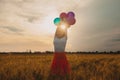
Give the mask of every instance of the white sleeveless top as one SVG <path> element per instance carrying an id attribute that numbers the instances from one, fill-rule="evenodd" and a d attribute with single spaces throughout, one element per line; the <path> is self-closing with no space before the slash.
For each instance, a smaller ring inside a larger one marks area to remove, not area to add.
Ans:
<path id="1" fill-rule="evenodd" d="M 55 52 L 64 52 L 65 50 L 66 43 L 67 41 L 67 37 L 60 38 L 56 37 L 54 39 L 54 48 Z"/>

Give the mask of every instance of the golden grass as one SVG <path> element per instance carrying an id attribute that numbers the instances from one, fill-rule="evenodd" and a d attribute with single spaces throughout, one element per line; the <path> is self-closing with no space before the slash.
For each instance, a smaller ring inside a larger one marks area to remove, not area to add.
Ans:
<path id="1" fill-rule="evenodd" d="M 70 80 L 120 80 L 120 56 L 119 54 L 113 55 L 115 54 L 67 54 L 67 58 L 71 67 L 72 73 L 71 71 Z M 48 74 L 49 76 L 50 66 L 53 58 L 53 54 L 5 54 L 7 55 L 0 54 L 0 80 L 47 80 Z"/>

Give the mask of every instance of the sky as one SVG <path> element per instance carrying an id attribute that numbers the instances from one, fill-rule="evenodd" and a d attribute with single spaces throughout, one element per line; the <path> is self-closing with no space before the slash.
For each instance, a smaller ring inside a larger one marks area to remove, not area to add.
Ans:
<path id="1" fill-rule="evenodd" d="M 54 36 L 56 28 L 56 27 L 53 22 L 54 18 L 59 17 L 59 14 L 63 12 L 67 12 L 72 11 L 75 13 L 76 23 L 69 28 L 68 33 L 68 38 L 67 42 L 66 51 L 115 51 L 120 50 L 120 5 L 120 0 L 0 0 L 0 51 L 26 51 L 31 49 L 33 51 L 52 51 L 54 50 L 53 41 Z"/>

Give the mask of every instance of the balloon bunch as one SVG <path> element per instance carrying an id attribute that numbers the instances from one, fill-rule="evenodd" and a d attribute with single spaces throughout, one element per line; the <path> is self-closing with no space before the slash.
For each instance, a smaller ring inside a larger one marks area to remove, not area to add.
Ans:
<path id="1" fill-rule="evenodd" d="M 67 12 L 69 13 L 62 12 L 59 17 L 55 18 L 54 20 L 54 24 L 57 26 L 63 23 L 66 23 L 70 28 L 70 24 L 71 25 L 75 24 L 76 20 L 75 21 L 75 16 L 74 12 Z"/>

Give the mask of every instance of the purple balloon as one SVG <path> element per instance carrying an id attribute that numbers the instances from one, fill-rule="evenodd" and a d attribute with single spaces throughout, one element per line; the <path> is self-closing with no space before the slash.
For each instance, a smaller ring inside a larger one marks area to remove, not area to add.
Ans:
<path id="1" fill-rule="evenodd" d="M 67 15 L 71 17 L 74 17 L 75 16 L 74 12 L 68 12 L 68 14 Z"/>

